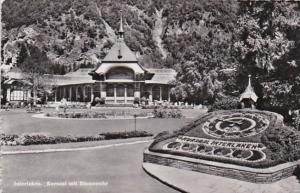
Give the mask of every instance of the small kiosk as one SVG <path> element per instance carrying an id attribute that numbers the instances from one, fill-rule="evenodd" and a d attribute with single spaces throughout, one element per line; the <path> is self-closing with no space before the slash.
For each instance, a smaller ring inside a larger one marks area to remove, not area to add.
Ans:
<path id="1" fill-rule="evenodd" d="M 248 108 L 255 109 L 255 103 L 256 103 L 258 98 L 251 84 L 251 75 L 247 76 L 249 77 L 248 85 L 243 93 L 241 94 L 240 99 L 241 104 L 242 108 Z"/>

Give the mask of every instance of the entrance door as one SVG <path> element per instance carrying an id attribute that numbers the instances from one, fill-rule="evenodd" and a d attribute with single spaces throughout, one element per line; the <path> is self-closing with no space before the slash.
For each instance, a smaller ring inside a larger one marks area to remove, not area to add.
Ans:
<path id="1" fill-rule="evenodd" d="M 117 85 L 116 90 L 117 103 L 125 103 L 125 86 L 123 85 Z"/>
<path id="2" fill-rule="evenodd" d="M 152 90 L 153 100 L 154 102 L 154 100 L 159 101 L 160 99 L 160 87 L 158 86 L 153 86 Z"/>

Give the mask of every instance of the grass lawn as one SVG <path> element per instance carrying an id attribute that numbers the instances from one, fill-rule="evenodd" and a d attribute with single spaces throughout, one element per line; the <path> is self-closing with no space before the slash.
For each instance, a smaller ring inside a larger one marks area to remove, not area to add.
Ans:
<path id="1" fill-rule="evenodd" d="M 63 152 L 37 154 L 15 155 L 4 155 L 2 158 L 4 168 L 3 173 L 4 192 L 9 193 L 71 193 L 75 192 L 86 193 L 115 193 L 120 192 L 129 193 L 175 193 L 176 191 L 162 184 L 145 173 L 141 167 L 144 148 L 150 143 L 142 143 L 144 144 L 128 145 L 87 151 Z M 108 186 L 79 186 L 73 187 L 69 186 L 41 187 L 19 187 L 12 185 L 16 181 L 37 181 L 45 185 L 47 181 L 54 182 L 71 182 L 75 181 L 96 182 L 107 182 Z"/>
<path id="2" fill-rule="evenodd" d="M 2 133 L 9 134 L 37 133 L 43 133 L 51 135 L 61 135 L 59 136 L 74 135 L 76 136 L 81 135 L 96 135 L 103 132 L 110 132 L 127 131 L 134 130 L 134 120 L 80 120 L 72 119 L 68 120 L 64 119 L 48 119 L 34 118 L 31 113 L 27 113 L 23 110 L 13 110 L 6 112 L 0 112 L 2 119 Z M 193 119 L 187 118 L 183 118 L 181 119 L 137 119 L 137 129 L 147 131 L 151 133 L 156 134 L 162 131 L 171 131 L 176 130 L 180 128 L 184 125 Z M 190 117 L 199 115 L 204 112 L 197 110 L 186 110 L 186 114 Z M 147 109 L 130 109 L 130 111 L 137 112 L 146 111 L 150 111 Z M 120 111 L 120 109 L 112 109 L 116 111 Z M 108 108 L 103 110 L 109 110 Z"/>

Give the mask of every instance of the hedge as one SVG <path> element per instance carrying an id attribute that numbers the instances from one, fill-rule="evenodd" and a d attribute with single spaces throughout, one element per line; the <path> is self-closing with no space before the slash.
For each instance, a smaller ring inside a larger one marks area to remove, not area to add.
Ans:
<path id="1" fill-rule="evenodd" d="M 25 134 L 18 136 L 20 135 L 9 135 L 1 134 L 0 137 L 0 145 L 14 146 L 19 145 L 31 145 L 52 144 L 67 143 L 76 142 L 97 141 L 115 139 L 122 139 L 138 137 L 146 137 L 154 135 L 145 131 L 125 131 L 123 132 L 114 132 L 100 133 L 99 135 L 91 136 L 49 136 L 45 134 Z"/>

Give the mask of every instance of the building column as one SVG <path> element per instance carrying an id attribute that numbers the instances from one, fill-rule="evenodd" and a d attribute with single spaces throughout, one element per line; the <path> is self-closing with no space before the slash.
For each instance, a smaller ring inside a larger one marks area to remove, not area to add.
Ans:
<path id="1" fill-rule="evenodd" d="M 70 86 L 69 89 L 69 101 L 72 101 L 72 86 Z"/>
<path id="2" fill-rule="evenodd" d="M 117 98 L 117 92 L 116 94 L 117 91 L 116 84 L 114 84 L 114 103 L 117 103 L 116 96 Z"/>
<path id="3" fill-rule="evenodd" d="M 67 97 L 67 87 L 64 86 L 63 88 L 63 92 L 64 91 L 61 99 L 64 98 L 67 100 L 68 100 Z"/>
<path id="4" fill-rule="evenodd" d="M 31 96 L 31 90 L 28 90 L 27 93 L 27 98 L 28 100 Z"/>
<path id="5" fill-rule="evenodd" d="M 47 104 L 48 100 L 48 93 L 46 91 L 45 96 L 45 101 Z M 24 96 L 23 95 L 23 97 L 24 97 Z"/>
<path id="6" fill-rule="evenodd" d="M 149 94 L 149 98 L 150 102 L 153 102 L 153 97 L 152 86 L 149 86 L 148 90 Z"/>
<path id="7" fill-rule="evenodd" d="M 134 90 L 134 97 L 140 98 L 140 83 L 135 83 Z"/>
<path id="8" fill-rule="evenodd" d="M 75 87 L 75 101 L 78 101 L 78 87 Z"/>
<path id="9" fill-rule="evenodd" d="M 87 102 L 84 100 L 86 99 L 85 86 L 82 86 L 83 100 L 83 102 Z"/>
<path id="10" fill-rule="evenodd" d="M 100 95 L 102 98 L 106 98 L 106 87 L 105 83 L 101 82 L 100 83 Z"/>
<path id="11" fill-rule="evenodd" d="M 125 89 L 124 102 L 127 103 L 127 85 L 125 85 L 124 88 Z"/>
<path id="12" fill-rule="evenodd" d="M 168 102 L 170 102 L 171 101 L 170 96 L 170 89 L 168 85 Z"/>
<path id="13" fill-rule="evenodd" d="M 9 87 L 7 90 L 7 94 L 6 99 L 9 103 L 10 100 L 11 92 Z"/>
<path id="14" fill-rule="evenodd" d="M 54 95 L 54 101 L 57 102 L 57 88 L 55 88 Z"/>
<path id="15" fill-rule="evenodd" d="M 93 85 L 91 85 L 91 101 L 89 102 L 93 102 L 94 98 L 94 94 Z"/>
<path id="16" fill-rule="evenodd" d="M 162 86 L 160 86 L 160 101 L 162 101 Z"/>

